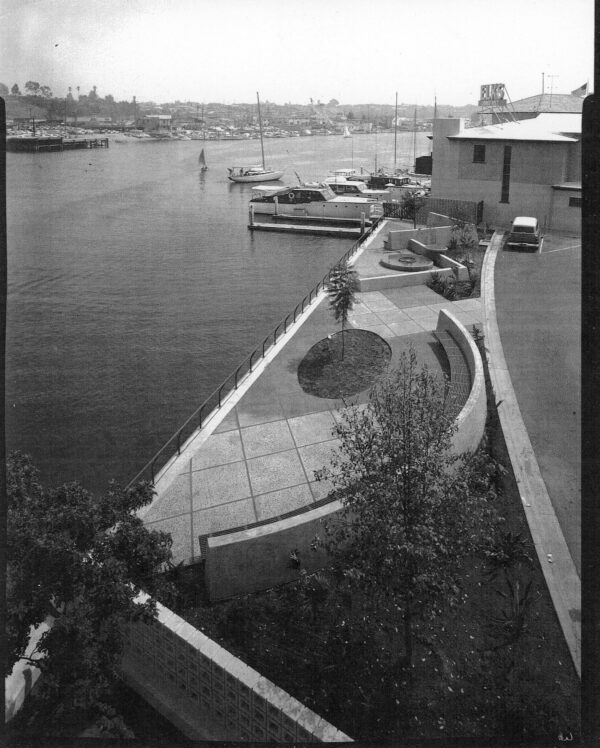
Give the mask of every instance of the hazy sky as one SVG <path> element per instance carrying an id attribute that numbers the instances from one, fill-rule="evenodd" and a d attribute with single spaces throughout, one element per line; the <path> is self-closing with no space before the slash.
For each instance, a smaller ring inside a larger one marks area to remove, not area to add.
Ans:
<path id="1" fill-rule="evenodd" d="M 190 101 L 253 102 L 258 90 L 262 99 L 282 104 L 337 99 L 341 104 L 394 103 L 396 90 L 401 103 L 432 104 L 435 96 L 440 104 L 477 104 L 480 84 L 503 82 L 512 101 L 541 92 L 544 72 L 547 92 L 567 93 L 587 81 L 593 89 L 594 0 L 291 0 L 0 0 L 0 81 L 10 86 L 32 80 L 51 87 L 55 96 L 65 96 L 69 85 L 87 94 L 95 84 L 100 97 L 110 93 L 118 100 Z"/>

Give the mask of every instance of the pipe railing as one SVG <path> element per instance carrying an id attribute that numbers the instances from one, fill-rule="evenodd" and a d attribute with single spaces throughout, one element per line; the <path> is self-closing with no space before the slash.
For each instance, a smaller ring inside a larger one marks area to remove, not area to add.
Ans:
<path id="1" fill-rule="evenodd" d="M 242 362 L 209 396 L 184 423 L 163 445 L 149 461 L 128 484 L 127 489 L 143 479 L 153 483 L 159 470 L 166 465 L 168 461 L 181 454 L 182 445 L 197 431 L 201 429 L 205 420 L 202 415 L 208 411 L 209 416 L 222 407 L 224 401 L 231 392 L 235 391 L 246 376 L 253 371 L 253 360 L 259 355 L 263 360 L 270 348 L 276 346 L 279 330 L 283 324 L 284 335 L 287 331 L 287 322 L 291 316 L 296 323 L 298 312 L 304 313 L 306 301 L 310 305 L 330 279 L 333 271 L 342 265 L 358 250 L 361 245 L 373 232 L 381 220 L 377 218 L 373 223 L 316 285 L 274 329 L 264 340 L 261 345 L 254 349 Z M 272 340 L 268 347 L 264 347 Z"/>

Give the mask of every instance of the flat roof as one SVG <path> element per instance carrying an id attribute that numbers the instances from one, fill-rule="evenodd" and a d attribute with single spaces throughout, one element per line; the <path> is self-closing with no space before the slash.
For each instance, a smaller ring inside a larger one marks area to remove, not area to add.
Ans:
<path id="1" fill-rule="evenodd" d="M 569 113 L 565 114 L 542 113 L 534 118 L 478 127 L 464 128 L 454 135 L 447 135 L 448 139 L 537 141 L 552 142 L 577 142 L 581 137 L 581 115 Z"/>

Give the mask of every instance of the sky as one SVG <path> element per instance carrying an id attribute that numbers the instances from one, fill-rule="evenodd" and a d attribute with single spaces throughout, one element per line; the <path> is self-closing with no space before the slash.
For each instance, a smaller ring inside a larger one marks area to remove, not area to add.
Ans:
<path id="1" fill-rule="evenodd" d="M 55 96 L 65 96 L 69 86 L 87 94 L 95 84 L 99 96 L 113 95 L 115 99 L 164 102 L 183 101 L 235 103 L 261 101 L 299 104 L 336 99 L 342 104 L 394 104 L 396 93 L 399 103 L 414 104 L 477 104 L 481 84 L 504 83 L 512 101 L 542 92 L 542 79 L 546 92 L 567 93 L 587 82 L 593 90 L 594 0 L 423 0 L 108 0 L 0 0 L 0 81 L 10 87 L 17 82 L 22 92 L 28 79 L 50 87 Z"/>

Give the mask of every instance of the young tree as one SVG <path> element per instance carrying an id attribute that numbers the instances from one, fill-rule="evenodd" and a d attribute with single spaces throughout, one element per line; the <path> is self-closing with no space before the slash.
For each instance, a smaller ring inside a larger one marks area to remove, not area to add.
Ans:
<path id="1" fill-rule="evenodd" d="M 155 595 L 162 583 L 155 573 L 170 561 L 172 540 L 168 534 L 147 530 L 135 512 L 151 500 L 153 491 L 147 483 L 125 491 L 112 482 L 103 496 L 94 497 L 75 482 L 49 491 L 43 488 L 29 457 L 16 453 L 9 457 L 7 469 L 8 521 L 7 619 L 8 673 L 16 661 L 25 658 L 42 672 L 38 688 L 29 700 L 27 712 L 52 729 L 67 727 L 71 721 L 100 719 L 110 712 L 109 699 L 112 687 L 118 680 L 124 626 L 131 620 L 154 617 L 155 611 L 153 600 L 139 605 L 135 599 L 140 588 Z M 49 619 L 54 621 L 30 655 L 24 658 L 31 629 Z"/>
<path id="2" fill-rule="evenodd" d="M 416 228 L 417 218 L 420 208 L 425 205 L 426 199 L 423 195 L 419 195 L 412 191 L 408 191 L 401 197 L 401 212 L 402 218 L 412 219 L 414 228 Z"/>
<path id="3" fill-rule="evenodd" d="M 21 95 L 21 93 L 19 87 L 17 83 L 16 83 L 12 86 L 11 91 L 12 95 Z"/>
<path id="4" fill-rule="evenodd" d="M 341 321 L 342 329 L 342 351 L 341 358 L 344 359 L 344 334 L 348 316 L 354 305 L 359 287 L 358 276 L 355 270 L 346 262 L 333 269 L 329 280 L 326 286 L 326 291 L 328 295 L 330 309 L 333 311 L 336 322 Z"/>
<path id="5" fill-rule="evenodd" d="M 455 424 L 447 417 L 444 385 L 425 368 L 418 368 L 415 351 L 403 353 L 397 369 L 374 386 L 367 409 L 350 408 L 335 428 L 341 445 L 331 464 L 318 473 L 318 478 L 330 480 L 342 501 L 343 508 L 338 518 L 327 525 L 325 534 L 318 540 L 330 554 L 334 569 L 345 574 L 363 595 L 374 601 L 374 607 L 384 605 L 387 612 L 396 611 L 403 631 L 404 651 L 396 660 L 400 667 L 411 665 L 413 655 L 413 627 L 415 621 L 435 616 L 441 602 L 456 602 L 459 598 L 458 580 L 460 561 L 488 545 L 495 517 L 487 485 L 474 489 L 478 463 L 467 456 L 453 456 L 450 450 Z"/>

